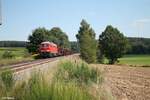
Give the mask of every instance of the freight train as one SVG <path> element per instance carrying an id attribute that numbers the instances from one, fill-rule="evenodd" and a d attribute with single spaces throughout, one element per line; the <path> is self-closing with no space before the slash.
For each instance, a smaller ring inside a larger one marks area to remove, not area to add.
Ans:
<path id="1" fill-rule="evenodd" d="M 39 53 L 41 57 L 46 58 L 60 56 L 70 55 L 72 53 L 71 50 L 64 48 L 59 47 L 59 46 L 52 42 L 46 41 L 47 42 L 42 42 L 39 46 Z"/>

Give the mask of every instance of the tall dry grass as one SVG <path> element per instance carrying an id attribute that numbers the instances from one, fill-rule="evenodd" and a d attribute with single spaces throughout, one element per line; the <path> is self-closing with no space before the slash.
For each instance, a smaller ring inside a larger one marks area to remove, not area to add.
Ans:
<path id="1" fill-rule="evenodd" d="M 13 74 L 10 70 L 4 71 L 1 72 L 0 77 L 0 99 L 2 99 L 4 97 L 11 97 L 15 99 L 16 100 L 95 100 L 96 98 L 90 94 L 88 89 L 86 88 L 92 83 L 98 84 L 97 83 L 102 79 L 98 76 L 100 75 L 96 69 L 91 69 L 93 68 L 88 67 L 88 65 L 84 63 L 78 63 L 67 61 L 65 61 L 58 64 L 58 68 L 51 81 L 50 78 L 46 78 L 50 75 L 48 74 L 44 74 L 41 72 L 35 72 L 28 81 L 16 82 L 15 81 L 13 78 Z"/>

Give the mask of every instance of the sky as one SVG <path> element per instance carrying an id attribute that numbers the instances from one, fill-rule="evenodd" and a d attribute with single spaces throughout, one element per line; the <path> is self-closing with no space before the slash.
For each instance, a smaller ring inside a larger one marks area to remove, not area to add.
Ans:
<path id="1" fill-rule="evenodd" d="M 95 31 L 96 33 L 96 38 L 104 31 L 107 25 L 111 25 L 119 29 L 125 36 L 132 37 L 143 37 L 150 38 L 150 0 L 1 0 L 2 21 L 2 25 L 0 27 L 0 40 L 17 40 L 26 41 L 34 29 L 40 27 L 44 27 L 50 30 L 53 27 L 59 27 L 68 35 L 70 40 L 72 41 L 77 40 L 75 36 L 78 32 L 80 25 L 81 20 L 84 19 L 88 22 Z"/>

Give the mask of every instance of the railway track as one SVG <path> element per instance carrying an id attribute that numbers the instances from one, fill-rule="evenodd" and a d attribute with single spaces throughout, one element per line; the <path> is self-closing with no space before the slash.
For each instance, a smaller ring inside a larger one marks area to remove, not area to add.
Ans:
<path id="1" fill-rule="evenodd" d="M 39 65 L 45 64 L 51 62 L 55 61 L 63 57 L 56 57 L 54 58 L 41 59 L 37 60 L 28 62 L 16 64 L 14 65 L 10 65 L 10 67 L 7 67 L 10 69 L 15 73 L 23 70 L 35 67 Z M 4 69 L 4 67 L 1 68 Z"/>
<path id="2" fill-rule="evenodd" d="M 19 65 L 15 65 L 10 69 L 14 72 L 16 72 L 21 71 L 26 69 L 35 67 L 39 65 L 40 65 L 54 61 L 55 61 L 59 58 L 50 58 L 48 59 L 47 59 L 36 61 L 31 62 Z"/>
<path id="3" fill-rule="evenodd" d="M 43 72 L 49 71 L 47 70 L 51 67 L 52 68 L 54 68 L 58 60 L 66 58 L 73 59 L 71 58 L 77 56 L 80 54 L 71 54 L 73 55 L 66 56 L 62 56 L 53 58 L 41 59 L 33 61 L 21 63 L 13 65 L 10 65 L 9 69 L 12 70 L 13 74 L 14 80 L 18 81 L 22 81 L 23 79 L 23 81 L 29 79 L 34 72 L 40 72 L 38 71 Z"/>

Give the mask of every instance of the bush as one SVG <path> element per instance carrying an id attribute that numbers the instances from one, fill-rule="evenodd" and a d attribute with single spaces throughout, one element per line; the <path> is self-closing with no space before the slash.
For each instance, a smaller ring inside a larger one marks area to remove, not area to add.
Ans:
<path id="1" fill-rule="evenodd" d="M 6 51 L 2 54 L 2 58 L 8 58 L 9 59 L 15 57 L 15 55 L 10 51 Z"/>
<path id="2" fill-rule="evenodd" d="M 14 84 L 13 75 L 12 71 L 8 69 L 3 70 L 0 74 L 0 77 L 5 86 L 7 90 L 11 88 L 12 88 L 13 84 Z"/>
<path id="3" fill-rule="evenodd" d="M 82 62 L 77 64 L 78 63 L 74 63 L 70 61 L 65 61 L 67 62 L 63 62 L 59 64 L 59 69 L 55 76 L 57 76 L 55 77 L 59 80 L 70 82 L 68 81 L 74 81 L 78 83 L 76 84 L 84 84 L 95 83 L 99 83 L 103 81 L 101 80 L 103 80 L 101 75 L 100 75 L 101 73 L 96 69 L 90 68 L 86 63 Z"/>

